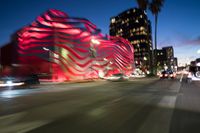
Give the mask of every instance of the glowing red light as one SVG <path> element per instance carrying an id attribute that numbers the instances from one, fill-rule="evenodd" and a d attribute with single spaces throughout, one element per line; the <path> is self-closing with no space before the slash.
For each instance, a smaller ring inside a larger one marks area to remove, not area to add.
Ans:
<path id="1" fill-rule="evenodd" d="M 98 74 L 100 71 L 106 75 L 104 76 L 113 75 L 111 74 L 122 72 L 126 74 L 131 73 L 133 69 L 132 64 L 134 63 L 133 52 L 133 46 L 126 40 L 122 38 L 116 37 L 109 37 L 106 40 L 105 37 L 102 33 L 101 34 L 94 24 L 85 19 L 81 19 L 71 18 L 66 14 L 58 10 L 51 9 L 41 16 L 38 17 L 36 21 L 31 24 L 31 25 L 24 28 L 17 34 L 19 35 L 18 42 L 18 53 L 20 54 L 19 61 L 23 64 L 28 64 L 28 69 L 31 65 L 31 68 L 28 72 L 42 73 L 47 72 L 51 77 L 53 81 L 58 81 L 78 79 L 93 78 L 98 78 Z"/>

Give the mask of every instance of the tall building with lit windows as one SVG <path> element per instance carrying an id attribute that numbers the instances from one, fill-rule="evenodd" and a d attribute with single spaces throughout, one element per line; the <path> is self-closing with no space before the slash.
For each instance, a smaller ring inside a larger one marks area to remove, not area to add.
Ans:
<path id="1" fill-rule="evenodd" d="M 151 28 L 151 24 L 149 20 L 145 11 L 137 8 L 134 8 L 124 11 L 116 16 L 110 18 L 110 35 L 113 36 L 119 36 L 129 40 L 134 47 L 134 52 L 135 64 L 136 68 L 139 68 L 143 70 L 149 70 L 150 68 L 151 59 L 152 43 Z"/>
<path id="2" fill-rule="evenodd" d="M 167 68 L 175 70 L 178 66 L 178 61 L 176 57 L 174 57 L 174 50 L 172 46 L 166 46 L 168 47 L 164 47 L 161 49 L 157 49 L 157 66 L 158 70 L 163 70 L 161 69 Z"/>

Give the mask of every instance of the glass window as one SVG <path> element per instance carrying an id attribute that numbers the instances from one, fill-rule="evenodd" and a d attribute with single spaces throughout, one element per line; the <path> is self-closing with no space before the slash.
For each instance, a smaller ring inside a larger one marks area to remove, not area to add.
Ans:
<path id="1" fill-rule="evenodd" d="M 115 18 L 112 18 L 111 21 L 111 23 L 115 23 Z"/>

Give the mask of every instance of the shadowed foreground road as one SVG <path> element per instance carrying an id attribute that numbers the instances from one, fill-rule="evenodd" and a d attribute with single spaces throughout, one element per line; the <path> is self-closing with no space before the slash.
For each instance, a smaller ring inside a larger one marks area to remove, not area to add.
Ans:
<path id="1" fill-rule="evenodd" d="M 200 93 L 200 85 L 196 83 L 187 84 L 178 80 L 169 80 L 147 79 L 142 80 L 121 82 L 109 82 L 103 81 L 87 83 L 68 84 L 46 85 L 42 85 L 35 87 L 35 89 L 24 90 L 4 91 L 0 91 L 0 133 L 22 133 L 26 132 L 33 133 L 115 133 L 186 133 L 200 132 L 200 107 L 200 101 L 199 97 Z"/>
<path id="2" fill-rule="evenodd" d="M 200 133 L 200 81 L 195 82 L 189 83 L 183 82 L 181 87 L 180 92 L 177 97 L 176 103 L 176 107 L 174 111 L 174 113 L 172 117 L 171 128 L 171 133 Z"/>

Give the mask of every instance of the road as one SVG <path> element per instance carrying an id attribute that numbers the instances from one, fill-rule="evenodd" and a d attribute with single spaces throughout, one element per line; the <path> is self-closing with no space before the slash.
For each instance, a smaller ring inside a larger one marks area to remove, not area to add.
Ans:
<path id="1" fill-rule="evenodd" d="M 85 83 L 68 84 L 64 83 L 60 84 L 43 85 L 31 86 L 25 89 L 9 90 L 9 88 L 0 91 L 0 133 L 47 133 L 96 133 L 200 133 L 200 83 L 197 82 L 187 83 L 183 80 L 178 79 L 172 80 L 161 80 L 154 78 L 147 78 L 145 79 L 134 80 L 122 82 L 116 82 L 100 81 Z"/>

